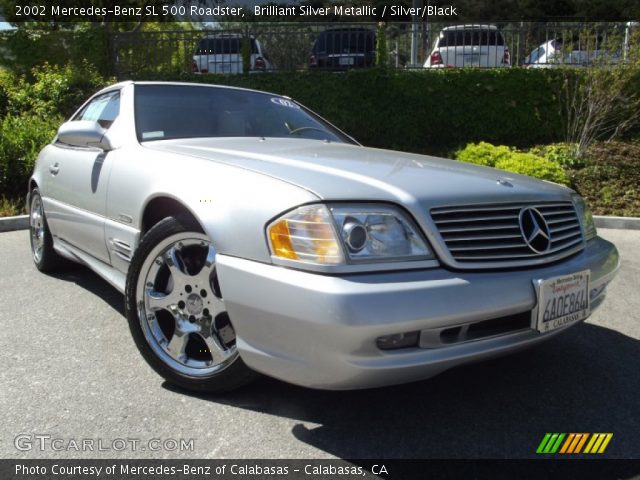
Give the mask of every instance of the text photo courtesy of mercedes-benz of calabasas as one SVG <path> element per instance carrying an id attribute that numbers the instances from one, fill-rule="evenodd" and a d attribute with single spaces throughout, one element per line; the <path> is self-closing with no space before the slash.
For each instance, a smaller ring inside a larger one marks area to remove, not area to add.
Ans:
<path id="1" fill-rule="evenodd" d="M 570 188 L 520 175 L 445 159 L 366 147 L 292 99 L 280 95 L 228 87 L 155 82 L 123 82 L 98 92 L 61 126 L 55 139 L 40 152 L 29 186 L 30 238 L 34 264 L 42 271 L 52 271 L 68 260 L 83 263 L 123 293 L 131 333 L 143 357 L 164 379 L 191 390 L 226 391 L 244 385 L 261 373 L 296 384 L 321 389 L 353 389 L 383 386 L 424 379 L 457 365 L 508 353 L 538 344 L 585 320 L 604 299 L 606 286 L 615 276 L 620 262 L 615 246 L 597 235 L 591 214 L 583 199 Z"/>

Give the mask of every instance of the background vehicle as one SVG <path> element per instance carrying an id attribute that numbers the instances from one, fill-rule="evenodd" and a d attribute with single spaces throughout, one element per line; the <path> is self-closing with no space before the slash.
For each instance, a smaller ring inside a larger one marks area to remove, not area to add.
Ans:
<path id="1" fill-rule="evenodd" d="M 620 54 L 617 52 L 611 52 L 602 48 L 590 49 L 586 48 L 580 49 L 578 45 L 572 45 L 567 47 L 560 39 L 553 39 L 544 43 L 531 52 L 525 59 L 524 64 L 527 68 L 548 68 L 569 67 L 586 67 L 591 65 L 604 64 L 614 64 L 620 62 Z"/>
<path id="2" fill-rule="evenodd" d="M 511 67 L 511 62 L 509 50 L 502 33 L 493 25 L 458 25 L 444 28 L 440 33 L 431 53 L 424 64 L 424 68 L 462 67 Z"/>
<path id="3" fill-rule="evenodd" d="M 193 72 L 200 73 L 233 74 L 243 73 L 244 66 L 242 56 L 243 37 L 239 34 L 229 33 L 231 34 L 222 34 L 210 35 L 200 40 L 193 57 L 192 68 Z M 250 71 L 267 71 L 273 68 L 268 56 L 260 42 L 252 36 L 248 38 L 250 51 Z"/>
<path id="4" fill-rule="evenodd" d="M 309 59 L 309 67 L 313 69 L 344 70 L 352 68 L 369 67 L 375 63 L 375 32 L 369 29 L 361 28 L 337 28 L 321 32 L 315 40 Z"/>

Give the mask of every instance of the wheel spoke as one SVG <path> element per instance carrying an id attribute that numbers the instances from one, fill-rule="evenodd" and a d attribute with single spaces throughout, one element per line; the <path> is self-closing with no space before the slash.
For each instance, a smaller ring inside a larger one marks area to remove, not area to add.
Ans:
<path id="1" fill-rule="evenodd" d="M 226 312 L 226 306 L 224 300 L 215 296 L 216 295 L 212 295 L 210 302 L 211 300 L 213 315 L 214 317 L 221 313 Z"/>
<path id="2" fill-rule="evenodd" d="M 207 255 L 204 263 L 197 275 L 199 281 L 202 282 L 202 285 L 208 285 L 209 283 L 212 272 L 215 267 L 216 250 L 210 244 L 207 249 Z"/>
<path id="3" fill-rule="evenodd" d="M 172 357 L 179 361 L 183 361 L 185 354 L 186 347 L 189 339 L 189 332 L 185 332 L 180 330 L 176 328 L 172 337 L 167 347 L 167 350 Z"/>
<path id="4" fill-rule="evenodd" d="M 217 336 L 214 332 L 209 332 L 201 331 L 200 334 L 206 344 L 213 361 L 213 363 L 220 363 L 225 361 L 232 353 L 232 351 L 225 348 L 222 344 Z"/>
<path id="5" fill-rule="evenodd" d="M 181 260 L 179 250 L 174 246 L 165 253 L 164 257 L 165 263 L 169 269 L 173 278 L 174 282 L 174 290 L 179 285 L 183 285 L 186 281 L 189 276 L 184 270 L 184 264 Z"/>
<path id="6" fill-rule="evenodd" d="M 163 309 L 168 310 L 172 312 L 176 309 L 178 301 L 178 295 L 174 294 L 175 290 L 167 294 L 153 290 L 154 289 L 146 289 L 146 295 L 147 303 L 149 310 L 154 311 Z"/>

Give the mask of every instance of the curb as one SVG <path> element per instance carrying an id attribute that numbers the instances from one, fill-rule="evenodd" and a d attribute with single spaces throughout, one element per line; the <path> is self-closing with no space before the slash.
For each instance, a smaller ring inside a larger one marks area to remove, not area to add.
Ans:
<path id="1" fill-rule="evenodd" d="M 625 229 L 630 230 L 640 230 L 640 218 L 634 217 L 627 217 L 605 216 L 594 216 L 594 221 L 597 228 Z"/>
<path id="2" fill-rule="evenodd" d="M 5 232 L 18 230 L 29 229 L 29 215 L 20 215 L 16 216 L 0 218 L 0 232 Z"/>
<path id="3" fill-rule="evenodd" d="M 640 218 L 632 217 L 598 216 L 593 216 L 597 228 L 625 229 L 632 230 L 640 230 Z M 5 232 L 26 229 L 29 227 L 29 215 L 21 215 L 17 216 L 0 218 L 0 232 Z"/>

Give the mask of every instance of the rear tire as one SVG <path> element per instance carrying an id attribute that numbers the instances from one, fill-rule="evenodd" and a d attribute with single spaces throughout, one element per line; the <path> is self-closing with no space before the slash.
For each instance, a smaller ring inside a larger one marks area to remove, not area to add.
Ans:
<path id="1" fill-rule="evenodd" d="M 44 211 L 44 207 L 39 190 L 36 188 L 30 192 L 29 222 L 30 240 L 32 258 L 37 269 L 42 272 L 52 272 L 58 270 L 67 263 L 64 258 L 57 254 L 53 247 L 53 241 L 46 218 Z"/>
<path id="2" fill-rule="evenodd" d="M 125 306 L 130 329 L 137 347 L 144 358 L 155 371 L 169 382 L 190 390 L 212 392 L 223 392 L 236 389 L 252 381 L 257 375 L 244 364 L 237 350 L 234 330 L 225 307 L 218 282 L 215 261 L 216 252 L 208 238 L 194 221 L 185 217 L 168 217 L 158 223 L 146 233 L 134 255 L 127 276 Z"/>

